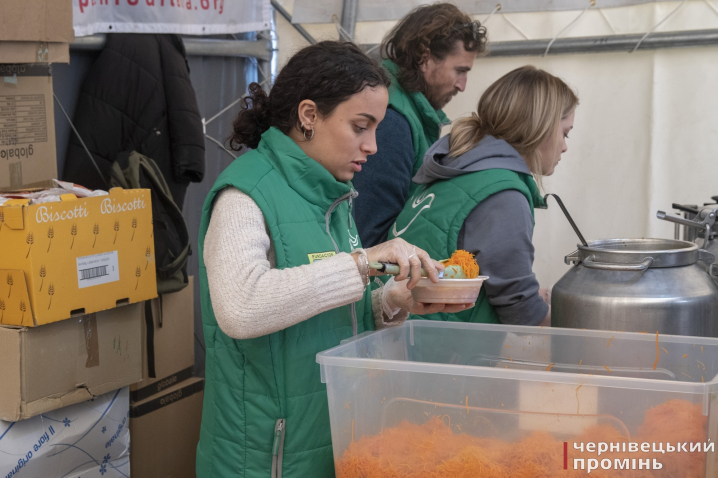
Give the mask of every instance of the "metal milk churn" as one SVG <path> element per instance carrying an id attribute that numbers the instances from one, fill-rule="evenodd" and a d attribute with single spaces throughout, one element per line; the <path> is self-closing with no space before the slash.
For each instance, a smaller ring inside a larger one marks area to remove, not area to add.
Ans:
<path id="1" fill-rule="evenodd" d="M 552 292 L 552 326 L 697 336 L 718 337 L 718 286 L 711 277 L 718 269 L 718 264 L 714 265 L 715 257 L 692 242 L 669 239 L 605 239 L 589 242 L 587 246 L 579 245 L 577 251 L 565 257 L 565 263 L 574 265 L 555 285 Z"/>

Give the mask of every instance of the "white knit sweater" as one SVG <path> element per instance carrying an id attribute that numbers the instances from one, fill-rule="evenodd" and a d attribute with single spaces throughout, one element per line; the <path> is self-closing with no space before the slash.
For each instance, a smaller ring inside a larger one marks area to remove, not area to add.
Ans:
<path id="1" fill-rule="evenodd" d="M 215 202 L 204 245 L 204 257 L 213 309 L 219 326 L 224 333 L 235 339 L 255 338 L 287 328 L 325 311 L 358 301 L 363 297 L 364 286 L 354 259 L 348 253 L 341 253 L 329 258 L 306 265 L 277 270 L 274 248 L 261 210 L 251 198 L 235 188 L 227 188 L 219 194 Z M 382 312 L 382 294 L 380 288 L 371 294 L 376 328 L 401 324 L 409 314 L 402 311 L 387 321 Z"/>

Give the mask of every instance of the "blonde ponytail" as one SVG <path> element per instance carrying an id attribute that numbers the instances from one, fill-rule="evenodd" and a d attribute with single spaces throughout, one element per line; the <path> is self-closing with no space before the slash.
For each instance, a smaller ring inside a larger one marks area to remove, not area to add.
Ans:
<path id="1" fill-rule="evenodd" d="M 463 155 L 475 147 L 485 135 L 481 118 L 475 112 L 471 116 L 458 119 L 454 123 L 450 134 L 449 145 L 449 156 L 456 157 Z"/>

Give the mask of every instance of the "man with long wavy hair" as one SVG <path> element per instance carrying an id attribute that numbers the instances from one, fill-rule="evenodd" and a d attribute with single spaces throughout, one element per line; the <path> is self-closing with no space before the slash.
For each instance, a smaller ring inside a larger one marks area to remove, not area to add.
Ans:
<path id="1" fill-rule="evenodd" d="M 416 8 L 406 16 L 387 34 L 382 43 L 383 65 L 391 77 L 389 104 L 385 118 L 379 125 L 376 135 L 378 151 L 363 167 L 363 171 L 355 175 L 353 182 L 360 195 L 356 200 L 355 217 L 362 242 L 366 247 L 385 241 L 391 226 L 409 198 L 412 178 L 421 166 L 425 152 L 439 137 L 442 126 L 450 122 L 441 109 L 457 94 L 465 89 L 469 72 L 477 55 L 485 50 L 486 29 L 451 3 L 438 3 Z"/>

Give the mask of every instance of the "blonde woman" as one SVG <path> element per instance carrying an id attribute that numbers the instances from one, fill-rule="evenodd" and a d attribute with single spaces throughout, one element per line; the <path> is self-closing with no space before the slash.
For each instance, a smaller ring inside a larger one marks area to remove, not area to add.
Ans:
<path id="1" fill-rule="evenodd" d="M 450 134 L 437 141 L 426 153 L 423 165 L 412 181 L 422 186 L 407 203 L 392 229 L 389 238 L 399 237 L 425 250 L 434 258 L 449 257 L 455 249 L 464 249 L 475 254 L 483 275 L 489 276 L 473 309 L 455 313 L 438 313 L 421 317 L 426 319 L 531 325 L 550 324 L 550 302 L 546 290 L 541 290 L 532 269 L 534 256 L 532 240 L 535 208 L 545 207 L 539 188 L 541 177 L 551 175 L 567 148 L 566 140 L 574 122 L 574 112 L 579 102 L 576 94 L 559 78 L 532 66 L 525 66 L 512 71 L 493 83 L 480 98 L 476 114 L 456 121 Z"/>

